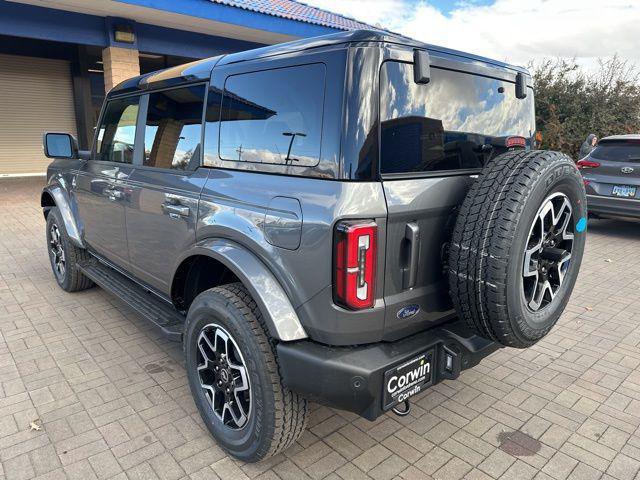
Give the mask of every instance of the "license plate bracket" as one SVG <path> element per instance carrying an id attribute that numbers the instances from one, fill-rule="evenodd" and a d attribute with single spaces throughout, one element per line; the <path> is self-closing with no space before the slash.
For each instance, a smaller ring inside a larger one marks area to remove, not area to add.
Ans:
<path id="1" fill-rule="evenodd" d="M 386 371 L 384 375 L 383 396 L 383 410 L 388 410 L 401 403 L 410 397 L 422 391 L 432 383 L 434 358 L 434 349 L 429 349 Z"/>
<path id="2" fill-rule="evenodd" d="M 612 195 L 615 196 L 625 198 L 634 198 L 636 195 L 636 186 L 620 185 L 614 185 L 612 189 Z"/>

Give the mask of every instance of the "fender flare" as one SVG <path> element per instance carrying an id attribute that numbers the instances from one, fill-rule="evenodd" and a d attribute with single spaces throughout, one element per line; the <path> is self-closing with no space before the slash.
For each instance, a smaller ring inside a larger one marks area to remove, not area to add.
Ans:
<path id="1" fill-rule="evenodd" d="M 57 207 L 61 214 L 65 227 L 67 233 L 72 242 L 77 246 L 81 248 L 85 248 L 75 217 L 71 208 L 68 194 L 60 185 L 49 185 L 43 189 L 43 193 L 48 193 L 53 199 Z"/>
<path id="2" fill-rule="evenodd" d="M 259 307 L 270 333 L 273 338 L 283 341 L 291 341 L 304 339 L 308 337 L 290 300 L 278 280 L 259 258 L 239 244 L 230 240 L 221 238 L 210 238 L 199 242 L 178 262 L 179 266 L 185 258 L 195 255 L 205 255 L 219 261 L 235 274 L 249 291 Z"/>

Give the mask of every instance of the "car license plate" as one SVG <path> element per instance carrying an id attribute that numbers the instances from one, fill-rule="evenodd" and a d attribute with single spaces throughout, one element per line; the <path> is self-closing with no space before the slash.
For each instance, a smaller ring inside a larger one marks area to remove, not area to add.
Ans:
<path id="1" fill-rule="evenodd" d="M 631 186 L 615 185 L 613 187 L 612 194 L 615 196 L 629 198 L 635 197 L 636 193 L 636 187 Z"/>
<path id="2" fill-rule="evenodd" d="M 412 396 L 423 391 L 425 387 L 431 383 L 432 375 L 433 350 L 429 350 L 385 372 L 384 377 L 384 390 L 383 409 L 387 410 L 402 402 Z"/>

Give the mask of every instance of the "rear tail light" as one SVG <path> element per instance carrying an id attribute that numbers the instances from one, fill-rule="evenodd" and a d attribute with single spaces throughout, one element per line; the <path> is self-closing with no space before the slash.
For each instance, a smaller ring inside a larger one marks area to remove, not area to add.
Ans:
<path id="1" fill-rule="evenodd" d="M 507 148 L 516 148 L 514 147 L 525 148 L 526 146 L 526 140 L 524 137 L 518 136 L 512 136 L 507 138 L 505 143 Z"/>
<path id="2" fill-rule="evenodd" d="M 585 159 L 581 160 L 577 162 L 577 167 L 580 169 L 584 169 L 597 168 L 601 166 L 602 165 L 598 162 L 591 160 Z"/>
<path id="3" fill-rule="evenodd" d="M 335 229 L 334 260 L 334 301 L 338 304 L 347 308 L 355 310 L 373 307 L 375 298 L 375 284 L 377 249 L 377 225 L 373 222 L 342 222 L 338 223 Z"/>

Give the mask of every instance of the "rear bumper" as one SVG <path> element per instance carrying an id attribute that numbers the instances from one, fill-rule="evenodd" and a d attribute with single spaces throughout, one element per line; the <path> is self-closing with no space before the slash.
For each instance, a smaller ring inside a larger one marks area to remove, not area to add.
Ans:
<path id="1" fill-rule="evenodd" d="M 354 347 L 331 347 L 308 340 L 278 344 L 277 348 L 280 367 L 285 384 L 292 390 L 317 403 L 353 412 L 372 421 L 383 413 L 384 377 L 385 372 L 428 350 L 433 352 L 431 380 L 425 388 L 444 380 L 457 378 L 461 371 L 477 365 L 481 359 L 497 350 L 500 345 L 473 334 L 459 321 L 392 342 L 384 342 Z M 450 356 L 450 369 L 445 363 Z"/>
<path id="2" fill-rule="evenodd" d="M 640 199 L 632 199 L 618 198 L 595 195 L 587 195 L 587 206 L 589 213 L 605 215 L 631 217 L 640 218 Z"/>

